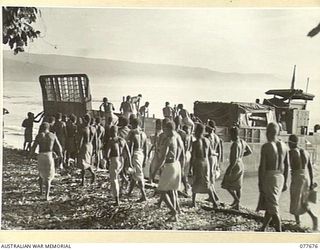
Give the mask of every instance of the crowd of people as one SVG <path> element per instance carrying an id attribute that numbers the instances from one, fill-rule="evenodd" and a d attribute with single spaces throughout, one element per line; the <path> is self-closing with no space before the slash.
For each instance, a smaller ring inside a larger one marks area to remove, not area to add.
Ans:
<path id="1" fill-rule="evenodd" d="M 28 118 L 23 123 L 26 128 L 26 144 L 23 149 L 30 150 L 31 157 L 39 145 L 38 161 L 40 190 L 42 194 L 44 184 L 46 199 L 50 199 L 50 186 L 57 168 L 66 169 L 76 166 L 81 169 L 81 186 L 85 185 L 85 174 L 87 170 L 91 175 L 91 183 L 95 182 L 95 176 L 98 169 L 107 169 L 110 178 L 111 190 L 117 207 L 120 203 L 121 194 L 131 195 L 135 187 L 139 188 L 140 196 L 137 202 L 145 202 L 148 198 L 145 191 L 146 181 L 151 186 L 155 186 L 155 194 L 159 195 L 158 207 L 163 201 L 170 210 L 168 221 L 177 221 L 181 210 L 179 202 L 179 195 L 187 197 L 192 193 L 191 205 L 196 206 L 196 194 L 209 194 L 207 199 L 212 205 L 212 209 L 226 206 L 220 200 L 215 187 L 217 179 L 221 172 L 220 165 L 223 160 L 223 144 L 221 139 L 216 133 L 216 125 L 214 120 L 209 120 L 204 123 L 197 120 L 180 104 L 172 108 L 167 101 L 163 110 L 163 119 L 157 119 L 155 123 L 155 133 L 148 137 L 144 131 L 144 118 L 148 116 L 149 101 L 140 107 L 141 95 L 133 97 L 127 96 L 123 101 L 120 108 L 121 114 L 116 115 L 114 106 L 105 97 L 100 107 L 100 117 L 91 117 L 88 113 L 81 117 L 58 113 L 54 116 L 45 117 L 31 148 L 29 144 L 32 139 L 32 127 L 35 120 L 34 116 L 28 114 Z M 312 166 L 308 152 L 298 146 L 298 137 L 294 135 L 289 135 L 289 149 L 285 143 L 278 139 L 279 128 L 276 123 L 269 123 L 266 130 L 267 142 L 262 146 L 261 151 L 258 179 L 260 196 L 257 209 L 266 211 L 261 231 L 265 231 L 272 219 L 277 231 L 281 231 L 281 225 L 279 203 L 281 193 L 287 190 L 287 178 L 290 169 L 292 175 L 290 189 L 291 200 L 290 205 L 290 211 L 295 217 L 297 224 L 300 223 L 300 215 L 308 212 L 313 222 L 313 229 L 318 230 L 318 220 L 316 216 L 310 209 L 308 202 L 309 191 L 317 185 L 313 181 L 313 173 Z M 228 166 L 225 172 L 220 186 L 229 192 L 233 199 L 230 209 L 239 210 L 245 165 L 242 159 L 252 154 L 252 149 L 239 135 L 239 128 L 235 126 L 229 129 L 231 144 Z M 147 158 L 151 158 L 148 179 L 144 175 Z"/>

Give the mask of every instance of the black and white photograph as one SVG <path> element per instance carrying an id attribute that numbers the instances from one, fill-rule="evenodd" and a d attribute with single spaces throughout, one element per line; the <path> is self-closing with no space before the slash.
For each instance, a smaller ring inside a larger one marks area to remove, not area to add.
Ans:
<path id="1" fill-rule="evenodd" d="M 27 6 L 2 6 L 2 89 L 3 97 L 1 207 L 1 230 L 96 230 L 139 231 L 144 230 L 214 232 L 266 232 L 319 233 L 320 137 L 320 8 L 238 8 L 84 7 L 47 7 Z"/>

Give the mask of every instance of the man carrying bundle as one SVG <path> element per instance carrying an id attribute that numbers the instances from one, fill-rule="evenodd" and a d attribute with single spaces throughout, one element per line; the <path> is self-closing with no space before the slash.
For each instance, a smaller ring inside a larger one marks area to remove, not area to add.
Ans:
<path id="1" fill-rule="evenodd" d="M 309 153 L 305 150 L 298 147 L 298 137 L 295 135 L 290 135 L 289 140 L 289 146 L 290 148 L 289 155 L 291 171 L 290 199 L 290 213 L 294 215 L 297 225 L 300 225 L 300 215 L 307 213 L 311 217 L 313 224 L 313 230 L 316 231 L 318 230 L 318 219 L 315 215 L 311 210 L 308 203 L 309 194 L 309 190 L 313 189 L 313 172 L 312 165 L 310 159 Z M 308 186 L 308 180 L 306 174 L 307 169 L 309 174 L 310 183 Z"/>

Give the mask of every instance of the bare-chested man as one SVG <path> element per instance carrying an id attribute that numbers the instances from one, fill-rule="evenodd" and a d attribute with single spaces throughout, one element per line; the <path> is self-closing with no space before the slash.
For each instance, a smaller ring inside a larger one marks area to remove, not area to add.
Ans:
<path id="1" fill-rule="evenodd" d="M 165 201 L 166 204 L 170 210 L 170 216 L 168 220 L 173 221 L 177 221 L 177 215 L 180 210 L 177 192 L 179 188 L 181 181 L 181 167 L 179 161 L 180 158 L 185 159 L 184 152 L 184 146 L 181 138 L 175 131 L 175 126 L 173 122 L 166 122 L 164 132 L 166 135 L 165 140 L 163 144 L 160 149 L 160 159 L 159 163 L 155 169 L 154 168 L 154 173 L 158 171 L 162 166 L 162 169 L 158 187 L 158 191 L 160 191 L 161 195 L 161 200 Z M 184 164 L 183 160 L 181 164 Z"/>
<path id="2" fill-rule="evenodd" d="M 194 141 L 192 145 L 191 162 L 191 166 L 193 174 L 192 197 L 192 206 L 196 207 L 196 193 L 208 193 L 210 200 L 213 204 L 213 208 L 217 207 L 217 203 L 212 190 L 212 186 L 210 180 L 210 173 L 209 156 L 212 155 L 211 150 L 210 141 L 204 137 L 204 126 L 198 123 L 195 129 L 195 133 L 196 141 Z"/>
<path id="3" fill-rule="evenodd" d="M 129 124 L 129 120 L 127 118 L 120 116 L 119 118 L 119 122 L 118 126 L 119 126 L 118 130 L 118 134 L 119 136 L 127 141 L 128 140 L 128 136 L 130 131 Z"/>
<path id="4" fill-rule="evenodd" d="M 92 177 L 91 182 L 92 184 L 95 180 L 95 173 L 93 172 L 92 159 L 93 146 L 92 144 L 95 134 L 91 126 L 90 125 L 90 121 L 91 119 L 89 113 L 84 116 L 82 128 L 79 132 L 80 138 L 80 144 L 78 156 L 78 165 L 81 170 L 81 186 L 84 186 L 85 172 L 85 170 L 88 170 L 91 174 Z"/>
<path id="5" fill-rule="evenodd" d="M 279 207 L 279 203 L 281 192 L 287 189 L 286 183 L 289 165 L 289 155 L 287 146 L 283 142 L 279 141 L 277 137 L 279 130 L 277 123 L 268 123 L 266 134 L 268 142 L 263 145 L 261 149 L 261 155 L 259 169 L 259 189 L 260 193 L 259 202 L 257 207 L 257 211 L 262 210 L 266 210 L 263 225 L 260 230 L 265 231 L 272 218 L 275 223 L 275 230 L 281 232 L 281 224 Z"/>
<path id="6" fill-rule="evenodd" d="M 159 119 L 157 119 L 155 123 L 155 133 L 152 138 L 152 145 L 150 149 L 148 154 L 148 158 L 150 158 L 151 152 L 154 151 L 153 157 L 150 164 L 149 173 L 149 182 L 152 184 L 154 180 L 152 177 L 152 174 L 154 170 L 159 163 L 159 137 L 162 132 L 163 132 L 162 127 L 162 121 Z"/>
<path id="7" fill-rule="evenodd" d="M 210 120 L 207 125 L 206 128 L 207 135 L 206 136 L 210 141 L 212 149 L 212 153 L 209 157 L 210 173 L 210 178 L 214 195 L 215 198 L 218 203 L 219 199 L 219 198 L 215 189 L 216 174 L 218 170 L 219 166 L 219 162 L 221 161 L 222 157 L 222 150 L 219 136 L 215 134 L 215 125 L 214 121 Z"/>
<path id="8" fill-rule="evenodd" d="M 230 193 L 234 200 L 230 207 L 237 209 L 235 210 L 240 210 L 240 202 L 242 186 L 243 181 L 244 171 L 243 157 L 250 155 L 252 151 L 248 144 L 244 140 L 239 137 L 239 131 L 237 127 L 232 127 L 230 130 L 230 135 L 232 142 L 230 149 L 229 166 L 228 166 L 221 184 L 221 187 L 225 189 Z"/>
<path id="9" fill-rule="evenodd" d="M 127 189 L 127 186 L 129 182 L 129 159 L 127 155 L 125 154 L 123 158 L 123 163 L 122 161 L 123 166 L 121 168 L 121 172 L 120 174 L 122 186 L 121 184 L 121 190 L 123 190 Z M 128 142 L 128 136 L 130 132 L 129 124 L 129 120 L 126 118 L 120 115 L 119 120 L 118 136 L 124 139 L 125 139 L 126 142 Z"/>
<path id="10" fill-rule="evenodd" d="M 110 116 L 112 119 L 112 125 L 116 124 L 118 119 L 116 115 L 115 116 L 113 112 L 115 111 L 114 105 L 110 102 L 109 101 L 107 97 L 105 97 L 104 96 L 103 101 L 99 108 L 100 113 L 105 117 L 105 121 L 107 121 Z"/>
<path id="11" fill-rule="evenodd" d="M 183 175 L 185 176 L 187 183 L 188 190 L 189 190 L 188 175 L 189 177 L 190 169 L 191 153 L 192 149 L 193 137 L 191 133 L 191 129 L 187 126 L 185 124 L 182 128 L 182 130 L 186 133 L 186 137 L 184 142 L 185 150 L 185 164 L 184 171 Z M 186 191 L 187 193 L 188 195 L 188 191 Z"/>
<path id="12" fill-rule="evenodd" d="M 131 155 L 132 155 L 133 174 L 129 190 L 128 195 L 130 195 L 137 182 L 139 187 L 141 191 L 141 199 L 137 200 L 140 202 L 146 201 L 146 196 L 144 184 L 144 178 L 143 169 L 145 165 L 147 154 L 147 138 L 145 133 L 140 129 L 139 125 L 139 121 L 136 117 L 132 121 L 132 128 L 128 136 L 128 143 Z"/>
<path id="13" fill-rule="evenodd" d="M 170 107 L 170 103 L 169 102 L 165 102 L 165 107 L 162 109 L 164 118 L 169 118 L 167 119 L 173 120 L 174 118 L 174 111 L 172 107 Z"/>
<path id="14" fill-rule="evenodd" d="M 128 95 L 126 98 L 126 99 L 127 100 L 122 102 L 120 107 L 120 111 L 125 118 L 129 119 L 131 114 L 133 114 L 133 106 L 131 102 L 131 96 Z"/>
<path id="15" fill-rule="evenodd" d="M 189 141 L 187 141 L 187 135 L 185 131 L 181 129 L 181 122 L 182 124 L 181 118 L 182 117 L 178 116 L 174 118 L 175 128 L 176 126 L 176 132 L 178 133 L 182 140 L 184 146 L 184 150 L 186 153 L 186 150 L 188 146 L 190 147 L 190 145 L 187 145 L 191 142 Z M 189 186 L 188 185 L 188 175 L 185 175 L 185 168 L 186 168 L 185 164 L 182 164 L 182 162 L 186 163 L 186 159 L 179 158 L 181 169 L 181 173 L 182 181 L 186 195 L 188 195 Z M 187 154 L 183 154 L 185 155 Z"/>
<path id="16" fill-rule="evenodd" d="M 29 117 L 25 119 L 24 120 L 21 126 L 25 128 L 24 136 L 24 139 L 23 150 L 28 151 L 30 151 L 32 142 L 33 140 L 33 124 L 34 122 L 39 123 L 44 114 L 43 112 L 39 113 L 35 118 L 34 115 L 32 112 L 28 112 L 27 116 Z M 6 114 L 5 112 L 4 114 Z M 38 117 L 38 121 L 37 119 Z"/>
<path id="17" fill-rule="evenodd" d="M 193 131 L 194 125 L 194 123 L 191 118 L 189 113 L 183 106 L 183 104 L 178 104 L 177 108 L 178 110 L 178 116 L 181 116 L 182 120 L 182 124 L 190 127 L 191 129 L 191 131 Z"/>
<path id="18" fill-rule="evenodd" d="M 98 117 L 95 119 L 96 135 L 96 155 L 97 157 L 96 168 L 104 168 L 106 167 L 102 164 L 103 160 L 103 151 L 102 153 L 103 146 L 103 142 L 105 134 L 105 130 L 101 123 L 101 121 L 100 117 Z"/>
<path id="19" fill-rule="evenodd" d="M 295 135 L 289 135 L 289 146 L 290 148 L 289 155 L 291 171 L 290 199 L 290 213 L 294 215 L 297 225 L 300 225 L 300 215 L 307 213 L 311 217 L 313 224 L 313 230 L 316 231 L 318 230 L 318 219 L 314 213 L 311 210 L 308 203 L 309 190 L 312 190 L 313 186 L 313 171 L 311 162 L 309 154 L 305 149 L 298 147 L 298 137 Z M 308 172 L 310 181 L 308 181 L 307 176 L 307 170 Z"/>
<path id="20" fill-rule="evenodd" d="M 143 125 L 141 125 L 144 130 L 145 124 L 145 118 L 148 117 L 149 117 L 149 102 L 145 102 L 145 105 L 141 106 L 139 110 L 139 117 L 141 118 L 142 124 Z"/>
<path id="21" fill-rule="evenodd" d="M 76 160 L 77 156 L 78 149 L 77 136 L 78 130 L 77 132 L 78 127 L 76 123 L 76 116 L 73 114 L 72 114 L 67 122 L 66 127 L 67 134 L 66 147 L 66 165 L 69 166 L 69 159 L 71 158 L 75 160 Z"/>
<path id="22" fill-rule="evenodd" d="M 55 169 L 53 155 L 54 149 L 58 153 L 61 158 L 62 156 L 62 149 L 60 144 L 55 134 L 51 133 L 49 130 L 50 125 L 46 121 L 40 125 L 40 132 L 36 137 L 33 145 L 30 152 L 30 158 L 35 152 L 37 146 L 39 146 L 38 163 L 39 176 L 40 196 L 43 192 L 43 183 L 45 187 L 45 194 L 46 200 L 50 200 L 50 193 L 51 181 L 53 180 L 55 173 Z"/>
<path id="23" fill-rule="evenodd" d="M 66 123 L 62 121 L 62 115 L 61 113 L 57 113 L 55 116 L 55 122 L 52 128 L 58 139 L 62 148 L 63 153 L 63 157 L 57 164 L 58 166 L 62 165 L 65 161 L 65 156 L 66 142 L 67 136 Z"/>
<path id="24" fill-rule="evenodd" d="M 97 130 L 95 122 L 95 118 L 92 117 L 90 120 L 90 130 L 93 136 L 92 143 L 93 148 L 92 153 L 92 159 L 91 161 L 93 165 L 96 165 L 97 159 L 97 151 L 98 145 L 97 134 Z"/>
<path id="25" fill-rule="evenodd" d="M 137 115 L 139 111 L 140 107 L 140 103 L 142 96 L 142 94 L 139 94 L 136 96 L 131 97 L 130 101 L 131 101 L 132 106 L 132 110 L 133 114 Z"/>
<path id="26" fill-rule="evenodd" d="M 158 162 L 154 162 L 152 166 L 149 167 L 153 169 L 152 170 L 150 178 L 152 180 L 154 180 L 155 177 L 158 172 L 161 176 L 161 171 L 162 169 L 160 165 L 161 164 L 160 160 L 161 156 L 161 150 L 165 143 L 165 141 L 167 137 L 166 128 L 166 124 L 171 121 L 167 118 L 164 118 L 162 121 L 162 127 L 163 131 L 159 134 L 158 138 L 157 149 L 158 149 L 156 153 L 155 151 L 155 155 L 157 152 L 158 158 Z M 161 206 L 162 200 L 163 202 L 162 196 L 160 196 L 160 199 L 157 205 L 158 205 L 159 209 Z M 158 191 L 157 189 L 154 194 L 155 196 L 158 192 Z"/>
<path id="27" fill-rule="evenodd" d="M 54 129 L 54 125 L 56 120 L 54 116 L 50 116 L 47 118 L 47 122 L 48 122 L 50 126 L 49 130 L 51 131 L 49 132 L 55 133 Z"/>
<path id="28" fill-rule="evenodd" d="M 106 153 L 107 160 L 110 161 L 109 166 L 110 179 L 112 192 L 115 198 L 115 205 L 118 206 L 119 204 L 119 189 L 120 191 L 119 175 L 121 171 L 123 159 L 123 155 L 125 154 L 127 155 L 127 159 L 129 159 L 129 164 L 131 167 L 131 157 L 128 146 L 125 140 L 122 138 L 118 136 L 118 130 L 116 126 L 112 126 L 110 129 L 110 139 L 107 144 Z"/>

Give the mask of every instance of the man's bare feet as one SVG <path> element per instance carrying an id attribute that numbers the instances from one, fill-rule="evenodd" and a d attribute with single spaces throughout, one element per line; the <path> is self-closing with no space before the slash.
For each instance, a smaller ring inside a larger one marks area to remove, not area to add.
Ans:
<path id="1" fill-rule="evenodd" d="M 91 183 L 92 185 L 95 181 L 95 177 L 96 178 L 95 174 L 92 175 Z"/>
<path id="2" fill-rule="evenodd" d="M 318 218 L 316 217 L 312 220 L 313 222 L 313 231 L 319 231 L 318 224 Z"/>
<path id="3" fill-rule="evenodd" d="M 51 201 L 52 199 L 53 198 L 48 196 L 46 197 L 45 198 L 46 201 Z"/>
<path id="4" fill-rule="evenodd" d="M 169 217 L 166 221 L 167 222 L 177 222 L 178 220 L 177 215 L 173 215 Z"/>

